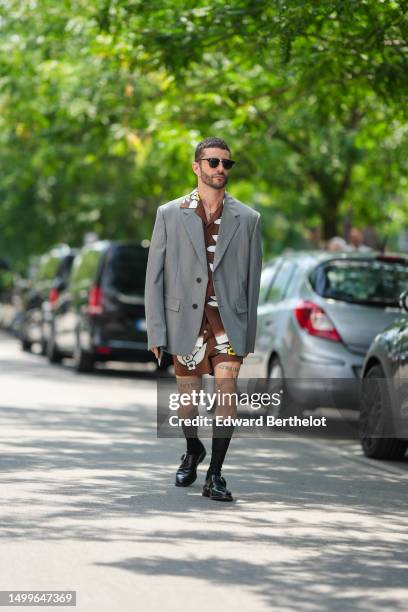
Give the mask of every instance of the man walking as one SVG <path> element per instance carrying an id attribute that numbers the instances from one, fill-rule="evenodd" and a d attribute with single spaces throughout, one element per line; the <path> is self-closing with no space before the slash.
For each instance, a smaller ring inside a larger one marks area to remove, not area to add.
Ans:
<path id="1" fill-rule="evenodd" d="M 145 298 L 148 345 L 158 359 L 163 349 L 172 355 L 179 393 L 187 393 L 200 388 L 203 374 L 214 375 L 216 391 L 228 394 L 235 391 L 235 383 L 244 357 L 254 349 L 262 256 L 260 214 L 234 198 L 224 190 L 234 163 L 227 143 L 219 138 L 208 138 L 197 145 L 192 168 L 198 179 L 197 188 L 187 195 L 163 205 L 158 208 L 149 254 L 146 277 Z M 214 418 L 211 458 L 202 494 L 217 501 L 233 501 L 232 496 L 220 472 L 229 446 L 233 428 L 224 426 L 216 427 Z M 188 447 L 176 474 L 175 486 L 189 486 L 196 480 L 198 464 L 202 462 L 207 452 L 197 436 L 197 427 L 182 427 Z M 232 401 L 216 406 L 215 417 L 236 416 L 236 404 Z M 191 405 L 180 408 L 179 418 L 192 418 L 198 414 L 197 407 Z"/>

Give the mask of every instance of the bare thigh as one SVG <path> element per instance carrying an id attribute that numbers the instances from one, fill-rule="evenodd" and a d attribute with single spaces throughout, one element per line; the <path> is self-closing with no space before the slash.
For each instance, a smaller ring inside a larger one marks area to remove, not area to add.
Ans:
<path id="1" fill-rule="evenodd" d="M 236 395 L 237 391 L 236 386 L 236 380 L 239 374 L 241 363 L 239 362 L 228 361 L 219 363 L 214 367 L 215 385 L 215 391 L 220 394 L 222 401 L 218 404 L 215 412 L 216 416 L 236 416 Z"/>
<path id="2" fill-rule="evenodd" d="M 202 376 L 176 376 L 177 386 L 179 394 L 189 394 L 189 396 L 194 389 L 199 392 L 202 386 Z M 192 418 L 198 415 L 198 407 L 194 405 L 191 401 L 188 405 L 180 405 L 178 410 L 178 414 L 179 418 Z"/>

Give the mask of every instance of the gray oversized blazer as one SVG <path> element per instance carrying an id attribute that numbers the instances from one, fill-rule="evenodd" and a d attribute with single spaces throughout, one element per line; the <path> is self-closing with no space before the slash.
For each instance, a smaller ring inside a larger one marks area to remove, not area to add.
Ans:
<path id="1" fill-rule="evenodd" d="M 185 200 L 185 196 L 158 207 L 148 258 L 145 289 L 145 298 L 148 347 L 162 346 L 167 353 L 185 355 L 191 353 L 196 342 L 202 320 L 208 276 L 206 254 L 202 221 L 193 208 L 180 208 L 180 204 Z M 260 214 L 226 193 L 220 228 L 214 256 L 213 279 L 220 315 L 230 342 L 237 355 L 253 352 L 256 332 L 257 313 L 262 257 Z"/>

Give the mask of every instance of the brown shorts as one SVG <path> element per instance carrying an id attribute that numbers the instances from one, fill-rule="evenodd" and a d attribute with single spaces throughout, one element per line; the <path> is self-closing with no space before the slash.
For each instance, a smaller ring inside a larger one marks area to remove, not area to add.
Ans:
<path id="1" fill-rule="evenodd" d="M 192 353 L 187 355 L 173 355 L 173 362 L 176 376 L 200 376 L 204 374 L 214 375 L 214 367 L 218 364 L 224 362 L 234 362 L 242 364 L 243 357 L 236 354 L 229 343 L 218 344 L 210 327 L 206 329 L 202 346 L 195 346 Z"/>

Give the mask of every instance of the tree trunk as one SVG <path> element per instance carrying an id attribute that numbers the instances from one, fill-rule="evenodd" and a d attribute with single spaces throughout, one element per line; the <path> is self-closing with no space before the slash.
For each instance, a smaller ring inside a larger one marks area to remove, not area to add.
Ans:
<path id="1" fill-rule="evenodd" d="M 326 200 L 323 211 L 322 218 L 323 239 L 328 240 L 333 237 L 338 235 L 339 219 L 338 210 L 339 202 L 334 200 L 328 201 Z"/>

